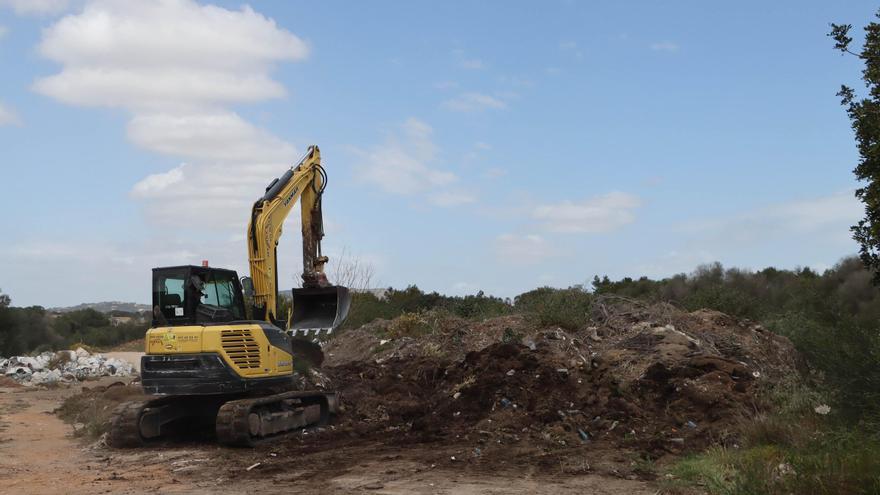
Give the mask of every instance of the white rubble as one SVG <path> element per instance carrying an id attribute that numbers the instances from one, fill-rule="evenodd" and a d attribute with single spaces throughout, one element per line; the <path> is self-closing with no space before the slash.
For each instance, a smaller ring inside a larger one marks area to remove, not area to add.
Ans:
<path id="1" fill-rule="evenodd" d="M 33 385 L 76 381 L 105 376 L 129 376 L 136 374 L 133 365 L 129 362 L 114 358 L 107 358 L 100 354 L 91 354 L 81 347 L 74 350 L 50 351 L 44 352 L 36 356 L 15 356 L 8 358 L 0 358 L 0 375 L 5 375 L 24 385 Z"/>

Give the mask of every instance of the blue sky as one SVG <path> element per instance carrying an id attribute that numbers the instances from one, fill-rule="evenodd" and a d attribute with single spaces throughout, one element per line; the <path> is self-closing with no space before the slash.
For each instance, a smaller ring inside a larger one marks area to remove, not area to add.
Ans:
<path id="1" fill-rule="evenodd" d="M 18 305 L 65 305 L 98 300 L 149 301 L 149 267 L 209 261 L 247 273 L 244 234 L 250 204 L 307 146 L 319 144 L 330 177 L 324 205 L 328 232 L 323 246 L 333 259 L 343 252 L 375 267 L 374 285 L 408 285 L 454 294 L 484 291 L 508 297 L 537 286 L 588 283 L 593 275 L 666 277 L 712 261 L 748 268 L 809 266 L 824 269 L 857 249 L 847 230 L 860 216 L 851 170 L 857 159 L 849 124 L 835 94 L 842 82 L 858 86 L 859 62 L 834 52 L 826 34 L 829 22 L 867 23 L 878 6 L 868 2 L 403 2 L 238 2 L 0 0 L 0 208 L 0 287 Z M 293 285 L 300 261 L 296 218 L 290 220 L 280 247 L 282 285 Z"/>

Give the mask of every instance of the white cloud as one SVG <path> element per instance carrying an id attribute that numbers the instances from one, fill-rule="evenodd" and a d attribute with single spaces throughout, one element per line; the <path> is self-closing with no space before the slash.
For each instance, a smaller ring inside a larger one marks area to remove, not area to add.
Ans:
<path id="1" fill-rule="evenodd" d="M 842 191 L 831 195 L 791 201 L 767 206 L 739 214 L 721 218 L 687 223 L 682 227 L 683 231 L 710 237 L 717 237 L 726 241 L 747 243 L 774 238 L 807 234 L 819 236 L 826 240 L 830 235 L 848 242 L 850 237 L 849 226 L 857 223 L 863 212 L 863 206 L 854 196 L 852 191 Z"/>
<path id="2" fill-rule="evenodd" d="M 470 193 L 461 191 L 444 191 L 432 194 L 428 197 L 428 201 L 435 206 L 446 207 L 460 206 L 461 205 L 476 202 L 476 196 Z"/>
<path id="3" fill-rule="evenodd" d="M 272 178 L 281 174 L 297 158 L 294 146 L 243 119 L 226 105 L 284 97 L 287 90 L 270 75 L 275 64 L 303 60 L 310 50 L 303 40 L 247 6 L 235 11 L 185 0 L 111 2 L 94 0 L 87 2 L 81 13 L 65 16 L 45 30 L 38 52 L 62 65 L 59 73 L 35 80 L 33 87 L 37 92 L 71 105 L 112 107 L 127 110 L 132 115 L 127 125 L 127 137 L 140 148 L 186 160 L 187 165 L 147 176 L 133 186 L 130 197 L 143 202 L 149 218 L 164 225 L 208 225 L 240 228 L 246 221 L 250 204 Z"/>
<path id="4" fill-rule="evenodd" d="M 499 167 L 491 167 L 485 171 L 485 176 L 490 179 L 494 179 L 502 177 L 507 174 L 507 170 L 503 168 Z"/>
<path id="5" fill-rule="evenodd" d="M 654 51 L 670 52 L 674 52 L 679 50 L 679 45 L 671 41 L 665 40 L 663 41 L 655 42 L 649 45 L 649 48 Z"/>
<path id="6" fill-rule="evenodd" d="M 12 9 L 16 14 L 23 15 L 48 15 L 61 13 L 67 9 L 70 3 L 70 0 L 0 0 L 0 7 L 7 7 Z"/>
<path id="7" fill-rule="evenodd" d="M 493 147 L 489 144 L 481 141 L 479 141 L 474 144 L 475 148 L 479 150 L 491 150 L 492 148 Z"/>
<path id="8" fill-rule="evenodd" d="M 8 33 L 8 28 L 4 26 L 0 25 L 0 39 L 4 38 Z"/>
<path id="9" fill-rule="evenodd" d="M 270 78 L 268 71 L 274 62 L 303 60 L 309 52 L 306 44 L 293 34 L 277 27 L 273 21 L 245 7 L 239 12 L 212 6 L 202 6 L 190 0 L 173 0 L 161 2 L 139 0 L 125 3 L 97 1 L 87 4 L 82 13 L 65 17 L 45 30 L 38 50 L 44 57 L 62 63 L 61 73 L 36 80 L 34 87 L 37 91 L 67 103 L 92 106 L 102 105 L 135 108 L 159 106 L 166 107 L 171 103 L 190 105 L 212 103 L 256 101 L 284 96 L 284 88 Z"/>
<path id="10" fill-rule="evenodd" d="M 257 128 L 233 112 L 227 111 L 206 111 L 179 113 L 138 113 L 130 121 L 127 128 L 129 138 L 137 145 L 150 150 L 174 156 L 183 156 L 188 158 L 229 162 L 254 163 L 264 162 L 275 163 L 292 161 L 296 154 L 292 146 L 263 129 Z"/>
<path id="11" fill-rule="evenodd" d="M 546 229 L 554 232 L 571 233 L 598 233 L 610 231 L 631 223 L 635 220 L 635 211 L 642 203 L 637 196 L 620 192 L 612 192 L 607 194 L 587 199 L 579 202 L 565 201 L 554 204 L 539 205 L 534 210 L 532 216 L 543 223 Z"/>
<path id="12" fill-rule="evenodd" d="M 583 51 L 578 48 L 578 44 L 574 41 L 568 40 L 560 42 L 559 46 L 560 50 L 570 53 L 577 59 L 583 59 Z"/>
<path id="13" fill-rule="evenodd" d="M 9 125 L 18 125 L 21 123 L 20 119 L 16 113 L 10 108 L 1 103 L 0 104 L 0 126 Z"/>
<path id="14" fill-rule="evenodd" d="M 535 234 L 520 235 L 508 234 L 502 234 L 495 239 L 495 250 L 496 254 L 500 260 L 508 264 L 519 265 L 533 265 L 546 262 L 546 258 L 558 254 L 556 250 L 542 237 Z"/>
<path id="15" fill-rule="evenodd" d="M 485 67 L 483 62 L 479 59 L 466 59 L 460 61 L 460 67 L 471 70 L 479 70 Z"/>
<path id="16" fill-rule="evenodd" d="M 133 196 L 141 198 L 154 197 L 160 195 L 168 189 L 184 180 L 184 170 L 186 163 L 179 166 L 164 173 L 153 174 L 146 177 L 134 185 L 131 192 Z"/>
<path id="17" fill-rule="evenodd" d="M 454 81 L 440 81 L 433 84 L 434 89 L 443 90 L 455 89 L 459 87 L 458 82 Z"/>
<path id="18" fill-rule="evenodd" d="M 428 191 L 433 188 L 447 185 L 457 180 L 456 175 L 450 172 L 435 169 L 430 166 L 436 159 L 436 147 L 431 138 L 433 130 L 429 125 L 415 118 L 410 118 L 400 127 L 400 131 L 389 136 L 385 144 L 366 150 L 357 150 L 363 161 L 356 169 L 357 176 L 362 181 L 373 185 L 389 193 L 407 195 Z"/>
<path id="19" fill-rule="evenodd" d="M 454 49 L 451 53 L 458 63 L 459 67 L 470 70 L 480 70 L 485 68 L 483 61 L 478 58 L 467 56 L 464 50 L 460 49 Z"/>
<path id="20" fill-rule="evenodd" d="M 501 99 L 485 94 L 474 92 L 460 93 L 460 95 L 443 103 L 444 108 L 454 111 L 467 112 L 480 111 L 490 109 L 506 109 L 507 103 Z"/>

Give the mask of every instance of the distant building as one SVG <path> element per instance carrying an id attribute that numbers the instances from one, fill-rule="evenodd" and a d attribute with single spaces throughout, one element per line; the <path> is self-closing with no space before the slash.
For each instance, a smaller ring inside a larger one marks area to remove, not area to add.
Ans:
<path id="1" fill-rule="evenodd" d="M 110 316 L 109 318 L 112 326 L 119 326 L 125 324 L 131 323 L 133 319 L 131 316 Z"/>
<path id="2" fill-rule="evenodd" d="M 369 293 L 373 295 L 378 299 L 383 301 L 386 297 L 390 289 L 384 288 L 374 288 L 372 289 L 352 289 L 351 288 L 352 292 L 363 293 Z"/>

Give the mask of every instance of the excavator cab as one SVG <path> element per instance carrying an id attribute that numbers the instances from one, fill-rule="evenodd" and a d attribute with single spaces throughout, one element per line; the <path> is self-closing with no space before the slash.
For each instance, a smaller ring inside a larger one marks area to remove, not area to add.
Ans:
<path id="1" fill-rule="evenodd" d="M 186 265 L 180 266 L 153 268 L 153 327 L 164 326 L 181 326 L 208 323 L 216 323 L 245 320 L 245 313 L 241 287 L 235 271 L 210 267 Z"/>

